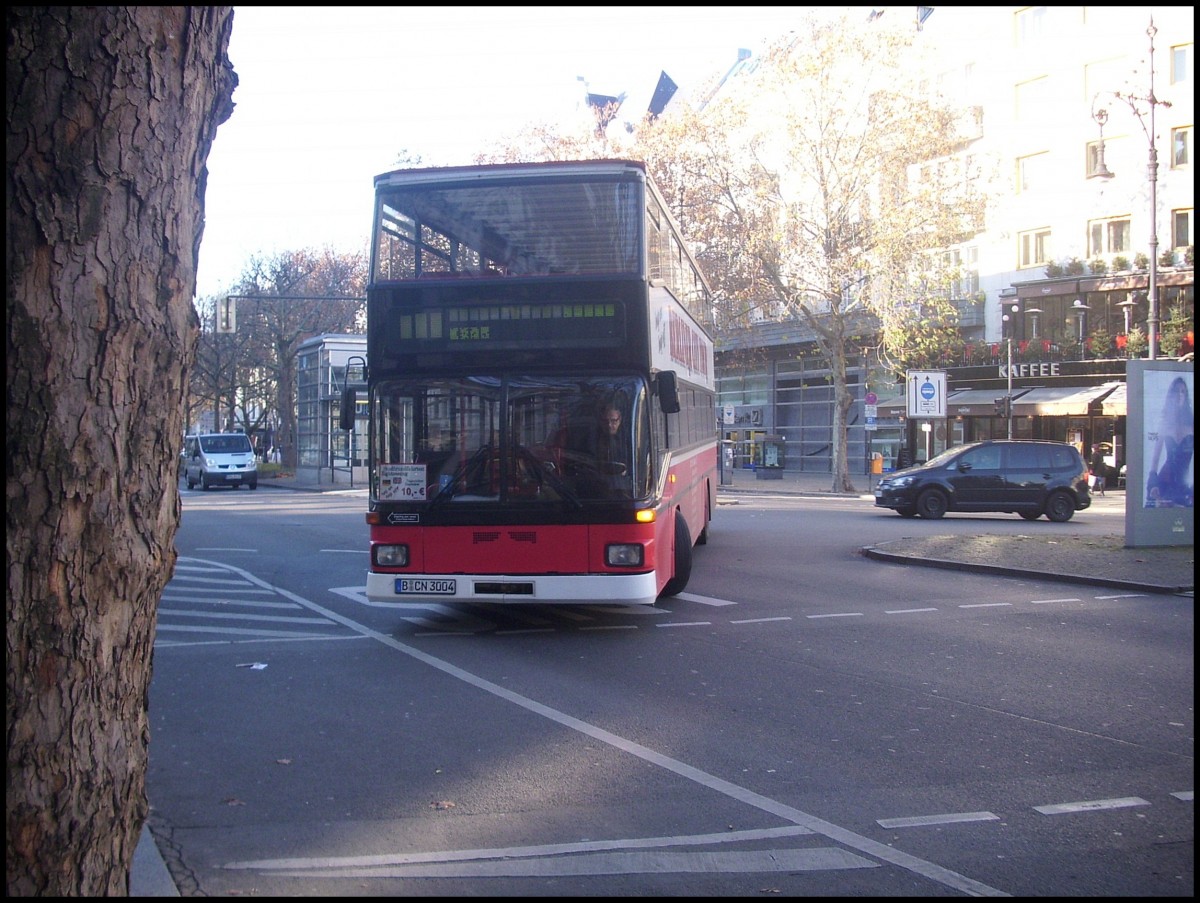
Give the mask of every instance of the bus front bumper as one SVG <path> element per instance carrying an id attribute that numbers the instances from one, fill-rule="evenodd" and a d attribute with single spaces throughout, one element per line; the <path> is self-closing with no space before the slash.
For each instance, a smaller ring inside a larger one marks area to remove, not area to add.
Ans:
<path id="1" fill-rule="evenodd" d="M 657 599 L 655 573 L 553 576 L 537 575 L 466 575 L 460 574 L 424 575 L 387 574 L 370 572 L 367 577 L 366 594 L 372 603 L 422 603 L 475 602 L 517 604 L 575 604 L 652 605 Z"/>

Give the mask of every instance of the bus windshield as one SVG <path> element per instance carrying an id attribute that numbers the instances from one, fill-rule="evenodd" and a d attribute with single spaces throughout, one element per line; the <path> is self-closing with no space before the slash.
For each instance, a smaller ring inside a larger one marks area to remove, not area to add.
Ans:
<path id="1" fill-rule="evenodd" d="M 374 402 L 374 497 L 380 501 L 411 502 L 429 506 L 476 504 L 550 505 L 580 507 L 603 500 L 648 498 L 651 490 L 650 414 L 646 382 L 638 376 L 501 374 L 384 381 L 377 386 Z"/>

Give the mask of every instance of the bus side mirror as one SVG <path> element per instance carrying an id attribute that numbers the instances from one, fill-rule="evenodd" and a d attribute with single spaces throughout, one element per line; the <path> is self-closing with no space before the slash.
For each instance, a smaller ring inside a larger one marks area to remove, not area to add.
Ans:
<path id="1" fill-rule="evenodd" d="M 678 413 L 681 409 L 678 392 L 676 373 L 668 370 L 657 373 L 657 389 L 660 408 L 665 414 Z"/>
<path id="2" fill-rule="evenodd" d="M 355 422 L 357 392 L 355 388 L 348 387 L 343 390 L 340 403 L 339 421 L 339 425 L 342 430 L 349 431 L 353 431 Z"/>

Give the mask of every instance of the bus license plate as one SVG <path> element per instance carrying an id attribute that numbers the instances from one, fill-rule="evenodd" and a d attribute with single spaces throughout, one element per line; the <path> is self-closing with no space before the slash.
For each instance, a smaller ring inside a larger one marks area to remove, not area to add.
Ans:
<path id="1" fill-rule="evenodd" d="M 400 594 L 447 594 L 452 595 L 456 593 L 456 581 L 452 579 L 432 579 L 398 578 L 395 581 L 395 593 Z"/>

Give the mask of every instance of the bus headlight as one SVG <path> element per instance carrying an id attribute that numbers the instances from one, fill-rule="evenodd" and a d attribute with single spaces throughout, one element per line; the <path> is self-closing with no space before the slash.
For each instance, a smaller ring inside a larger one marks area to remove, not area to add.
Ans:
<path id="1" fill-rule="evenodd" d="M 381 544 L 374 547 L 375 564 L 382 567 L 403 567 L 409 564 L 409 547 L 405 544 L 387 545 Z"/>
<path id="2" fill-rule="evenodd" d="M 607 565 L 611 567 L 642 567 L 644 560 L 644 549 L 642 544 L 613 544 L 606 546 L 605 556 Z"/>

